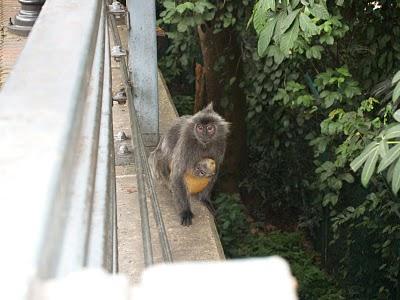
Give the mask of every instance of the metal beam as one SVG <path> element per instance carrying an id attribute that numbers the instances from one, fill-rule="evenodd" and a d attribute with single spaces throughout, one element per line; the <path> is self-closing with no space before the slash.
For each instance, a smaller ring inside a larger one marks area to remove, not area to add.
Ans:
<path id="1" fill-rule="evenodd" d="M 77 143 L 74 153 L 74 158 L 71 164 L 74 173 L 69 183 L 65 185 L 68 195 L 68 211 L 63 236 L 62 244 L 60 247 L 60 257 L 56 251 L 49 254 L 57 260 L 54 267 L 54 275 L 65 275 L 80 268 L 87 262 L 85 257 L 89 246 L 90 234 L 90 227 L 93 218 L 92 214 L 93 210 L 93 198 L 95 190 L 96 175 L 102 176 L 103 170 L 97 168 L 98 149 L 99 145 L 102 102 L 103 98 L 104 78 L 105 42 L 105 20 L 103 10 L 100 15 L 99 28 L 97 34 L 97 41 L 94 50 L 94 57 L 87 89 L 87 94 L 83 104 L 82 111 L 83 117 L 81 121 L 81 128 L 76 139 Z M 49 262 L 47 260 L 42 262 L 47 266 Z M 107 135 L 107 132 L 101 132 Z"/>
<path id="2" fill-rule="evenodd" d="M 146 146 L 154 146 L 158 143 L 159 133 L 159 117 L 158 94 L 157 59 L 156 28 L 155 0 L 128 0 L 127 3 L 131 27 L 129 33 L 129 55 L 128 59 L 131 76 L 132 87 L 134 103 L 138 116 L 143 138 Z"/>
<path id="3" fill-rule="evenodd" d="M 102 87 L 95 91 L 91 73 L 98 34 L 102 2 L 97 0 L 53 0 L 46 3 L 31 33 L 28 41 L 0 94 L 0 199 L 4 199 L 0 213 L 0 234 L 9 246 L 0 248 L 0 263 L 2 267 L 2 273 L 7 274 L 7 278 L 20 278 L 5 288 L 9 288 L 14 300 L 27 293 L 28 283 L 32 278 L 50 278 L 72 270 L 83 264 L 82 255 L 75 256 L 76 252 L 70 254 L 73 258 L 69 257 L 67 241 L 74 243 L 81 250 L 88 246 L 87 238 L 90 218 L 92 188 L 95 183 L 97 164 L 94 160 L 97 155 L 99 102 L 87 109 L 90 97 L 99 101 Z M 78 232 L 79 227 L 70 227 L 73 218 L 79 216 L 85 238 L 79 232 L 79 237 L 74 238 L 73 233 Z M 102 65 L 93 66 L 95 73 L 102 70 Z M 79 182 L 76 178 L 83 178 L 84 182 Z M 95 63 L 102 64 L 101 58 Z M 84 202 L 73 203 L 77 199 Z"/>
<path id="4" fill-rule="evenodd" d="M 114 228 L 115 230 L 116 220 L 114 220 L 115 204 L 115 192 L 114 155 L 112 121 L 111 79 L 110 59 L 110 55 L 108 31 L 108 26 L 106 26 L 105 35 L 105 53 L 103 86 L 99 144 L 97 158 L 97 162 L 94 191 L 89 236 L 85 264 L 90 267 L 98 267 L 100 266 L 112 273 L 114 265 L 117 265 L 117 261 L 114 257 L 116 250 L 113 246 L 116 242 Z"/>

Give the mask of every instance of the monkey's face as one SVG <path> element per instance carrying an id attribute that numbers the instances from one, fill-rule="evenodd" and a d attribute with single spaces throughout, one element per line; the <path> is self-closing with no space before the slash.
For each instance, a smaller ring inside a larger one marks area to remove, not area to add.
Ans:
<path id="1" fill-rule="evenodd" d="M 213 123 L 200 123 L 195 125 L 195 132 L 196 136 L 202 143 L 206 144 L 211 141 L 212 141 L 215 136 L 217 128 Z"/>
<path id="2" fill-rule="evenodd" d="M 229 130 L 229 124 L 218 114 L 213 110 L 212 104 L 208 105 L 208 106 L 191 117 L 190 122 L 193 129 L 193 133 L 195 137 L 198 141 L 204 145 L 211 142 L 225 140 L 227 134 Z"/>
<path id="3" fill-rule="evenodd" d="M 216 170 L 215 162 L 214 160 L 207 158 L 206 158 L 197 163 L 194 168 L 192 174 L 197 177 L 210 177 L 215 175 L 215 168 Z"/>

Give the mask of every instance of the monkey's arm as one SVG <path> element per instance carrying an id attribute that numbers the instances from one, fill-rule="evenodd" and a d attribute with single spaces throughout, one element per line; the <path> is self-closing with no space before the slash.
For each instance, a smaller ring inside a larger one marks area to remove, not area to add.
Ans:
<path id="1" fill-rule="evenodd" d="M 210 199 L 211 197 L 211 192 L 214 186 L 218 175 L 217 170 L 216 173 L 212 178 L 206 187 L 199 193 L 198 197 L 201 202 L 207 207 L 211 214 L 215 215 L 215 210 L 212 204 Z"/>
<path id="2" fill-rule="evenodd" d="M 184 175 L 187 169 L 182 166 L 179 166 L 179 164 L 173 162 L 172 167 L 170 178 L 171 189 L 173 194 L 174 199 L 179 203 L 180 209 L 181 225 L 188 226 L 192 224 L 193 213 L 192 213 L 188 197 L 188 194 L 184 180 Z"/>
<path id="3" fill-rule="evenodd" d="M 224 158 L 226 146 L 226 142 L 221 142 L 223 143 L 220 143 L 215 147 L 216 151 L 213 156 L 215 161 L 215 174 L 212 178 L 209 183 L 205 188 L 204 190 L 199 193 L 198 198 L 208 209 L 211 213 L 211 214 L 215 215 L 215 209 L 212 204 L 211 201 L 211 192 L 214 186 L 219 174 L 220 169 L 220 165 L 222 164 Z"/>

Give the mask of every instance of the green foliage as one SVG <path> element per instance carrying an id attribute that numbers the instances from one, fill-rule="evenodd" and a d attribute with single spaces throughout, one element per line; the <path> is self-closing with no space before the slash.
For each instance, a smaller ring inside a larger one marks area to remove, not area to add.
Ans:
<path id="1" fill-rule="evenodd" d="M 394 124 L 387 128 L 379 134 L 375 141 L 371 142 L 364 150 L 351 164 L 353 171 L 357 171 L 360 167 L 364 165 L 362 172 L 361 179 L 362 184 L 366 187 L 375 171 L 380 174 L 387 169 L 387 181 L 392 183 L 392 191 L 396 195 L 400 187 L 400 165 L 399 161 L 400 153 L 400 142 L 398 139 L 400 136 L 400 124 L 396 125 Z M 380 161 L 379 165 L 377 164 L 379 159 Z M 392 144 L 392 147 L 388 146 Z M 389 165 L 391 169 L 388 169 Z"/>
<path id="2" fill-rule="evenodd" d="M 374 173 L 380 174 L 385 170 L 387 182 L 391 182 L 392 190 L 394 194 L 397 194 L 400 188 L 400 124 L 394 123 L 385 128 L 363 151 L 358 157 L 354 159 L 350 165 L 355 173 L 359 168 L 363 166 L 361 177 L 361 181 L 364 186 L 366 186 Z M 392 81 L 396 86 L 393 92 L 392 100 L 395 101 L 399 98 L 400 90 L 400 72 L 397 72 Z M 394 116 L 396 119 L 396 112 Z M 378 166 L 379 159 L 380 161 Z"/>
<path id="3" fill-rule="evenodd" d="M 258 218 L 266 218 L 259 211 L 267 207 L 290 209 L 294 207 L 303 211 L 298 215 L 302 225 L 309 229 L 313 235 L 318 235 L 322 243 L 317 242 L 326 261 L 333 264 L 332 270 L 346 288 L 346 296 L 350 299 L 383 299 L 396 295 L 398 268 L 398 256 L 394 245 L 398 245 L 398 201 L 389 190 L 398 187 L 397 175 L 389 163 L 396 164 L 397 148 L 388 154 L 394 154 L 381 165 L 382 175 L 370 177 L 379 168 L 380 162 L 397 143 L 396 133 L 387 134 L 388 127 L 379 135 L 384 126 L 391 118 L 396 102 L 390 102 L 386 94 L 392 95 L 389 89 L 380 87 L 379 93 L 370 88 L 394 73 L 399 62 L 398 47 L 398 20 L 393 18 L 393 2 L 382 1 L 382 9 L 374 9 L 360 1 L 338 2 L 338 8 L 331 4 L 327 13 L 323 2 L 302 1 L 294 7 L 276 6 L 274 11 L 269 7 L 262 9 L 257 4 L 252 15 L 252 22 L 258 38 L 258 54 L 267 58 L 258 58 L 251 54 L 251 46 L 245 57 L 249 72 L 249 82 L 246 86 L 249 106 L 250 156 L 249 176 L 243 181 L 243 187 L 262 199 L 251 213 Z M 283 33 L 278 32 L 275 28 L 282 28 L 288 32 L 295 24 L 297 18 L 300 27 L 296 42 L 286 55 L 280 52 Z M 358 179 L 351 173 L 350 164 L 374 138 L 374 143 L 358 161 L 359 165 L 368 165 L 361 176 L 362 182 L 372 181 L 367 191 L 362 188 Z M 263 38 L 261 33 L 269 30 L 267 24 L 283 11 L 289 27 L 277 21 L 270 40 Z M 367 266 L 358 257 L 361 250 L 364 254 L 363 259 L 371 263 Z M 392 24 L 389 28 L 381 25 L 382 19 Z M 393 84 L 399 83 L 398 74 Z M 312 3 L 322 5 L 314 8 Z M 362 22 L 352 22 L 356 18 Z M 383 135 L 386 142 L 381 142 Z"/>
<path id="4" fill-rule="evenodd" d="M 213 17 L 215 13 L 215 6 L 208 1 L 196 1 L 192 2 L 178 1 L 162 1 L 164 10 L 160 12 L 160 17 L 157 23 L 166 30 L 169 41 L 169 46 L 164 56 L 159 60 L 159 66 L 170 88 L 174 102 L 179 114 L 191 114 L 193 111 L 194 87 L 194 73 L 195 62 L 201 62 L 201 53 L 197 39 L 195 37 L 196 33 L 196 26 L 204 21 Z"/>
<path id="5" fill-rule="evenodd" d="M 173 98 L 177 111 L 180 116 L 185 115 L 189 115 L 193 114 L 194 101 L 193 96 L 177 95 Z"/>
<path id="6" fill-rule="evenodd" d="M 244 28 L 244 23 L 238 24 L 237 20 L 240 19 L 244 20 L 246 9 L 249 4 L 249 0 L 236 1 L 232 0 L 222 1 L 195 0 L 187 1 L 182 0 L 174 1 L 166 0 L 160 1 L 164 8 L 161 12 L 158 24 L 166 29 L 170 44 L 166 54 L 160 61 L 159 65 L 163 72 L 164 76 L 172 91 L 172 96 L 179 112 L 192 112 L 187 106 L 184 110 L 180 109 L 184 104 L 181 100 L 184 99 L 190 100 L 184 105 L 189 106 L 194 96 L 194 73 L 195 63 L 203 64 L 202 56 L 197 35 L 198 25 L 212 24 L 215 34 L 227 28 Z M 230 57 L 220 56 L 220 66 L 213 67 L 223 70 L 223 64 L 230 60 Z M 221 104 L 226 110 L 229 106 L 228 99 L 222 99 Z M 234 82 L 231 77 L 231 80 L 226 82 L 228 95 L 229 93 L 229 87 Z"/>
<path id="7" fill-rule="evenodd" d="M 255 31 L 259 37 L 258 42 L 258 55 L 261 57 L 265 56 L 274 57 L 275 63 L 279 64 L 286 58 L 297 52 L 304 53 L 305 45 L 312 44 L 319 48 L 315 48 L 307 55 L 320 60 L 321 56 L 318 50 L 322 48 L 318 44 L 324 44 L 333 45 L 335 38 L 343 37 L 344 33 L 348 30 L 347 26 L 342 24 L 339 16 L 331 16 L 327 9 L 325 1 L 291 1 L 259 0 L 255 5 L 250 21 L 252 21 Z"/>
<path id="8" fill-rule="evenodd" d="M 396 1 L 383 0 L 379 2 L 382 8 L 378 9 L 371 4 L 367 5 L 361 1 L 353 1 L 349 6 L 351 13 L 347 12 L 349 19 L 356 17 L 359 22 L 347 22 L 350 27 L 349 31 L 355 33 L 345 37 L 339 47 L 339 49 L 345 59 L 352 62 L 349 67 L 352 71 L 363 83 L 366 89 L 373 88 L 376 84 L 389 78 L 400 68 L 399 60 L 400 56 L 400 24 L 398 20 L 400 13 Z M 364 13 L 359 13 L 360 9 Z"/>
<path id="9" fill-rule="evenodd" d="M 396 86 L 395 87 L 392 98 L 394 102 L 397 101 L 400 96 L 400 71 L 398 71 L 395 75 L 392 80 L 392 84 Z"/>
<path id="10" fill-rule="evenodd" d="M 251 226 L 248 222 L 244 211 L 244 207 L 239 201 L 239 197 L 221 194 L 216 198 L 217 212 L 217 225 L 225 253 L 229 257 L 233 258 L 244 257 L 258 257 L 276 255 L 282 256 L 289 261 L 293 272 L 299 283 L 299 290 L 300 298 L 309 300 L 316 299 L 344 299 L 342 292 L 334 283 L 332 279 L 325 273 L 321 269 L 316 262 L 317 254 L 306 248 L 306 244 L 304 236 L 301 232 L 290 232 L 274 231 L 266 233 L 257 227 L 257 224 Z"/>
<path id="11" fill-rule="evenodd" d="M 165 12 L 159 22 L 168 30 L 170 46 L 160 65 L 172 91 L 179 110 L 188 112 L 193 98 L 194 62 L 203 62 L 196 35 L 197 25 L 212 22 L 216 33 L 229 27 L 233 38 L 240 39 L 243 76 L 231 78 L 231 82 L 239 82 L 247 97 L 248 172 L 241 185 L 242 191 L 250 200 L 247 206 L 250 215 L 261 223 L 269 219 L 271 210 L 282 216 L 290 210 L 293 221 L 309 233 L 326 266 L 343 289 L 339 294 L 322 284 L 330 281 L 310 267 L 296 271 L 297 266 L 310 265 L 304 257 L 303 235 L 296 233 L 273 232 L 267 235 L 243 214 L 243 205 L 227 196 L 218 197 L 218 226 L 227 256 L 234 257 L 280 253 L 291 260 L 294 271 L 305 275 L 301 282 L 308 288 L 300 291 L 305 299 L 340 299 L 341 295 L 347 299 L 399 299 L 400 200 L 394 192 L 399 189 L 399 159 L 397 123 L 391 125 L 393 116 L 400 123 L 400 111 L 396 111 L 400 100 L 400 50 L 400 11 L 396 1 L 382 0 L 377 7 L 375 2 L 348 0 L 325 1 L 321 0 L 193 1 L 165 1 Z M 231 60 L 222 56 L 215 68 L 223 70 Z M 294 257 L 299 252 L 303 258 Z M 225 87 L 229 93 L 229 81 Z M 358 170 L 356 175 L 351 169 Z"/>
<path id="12" fill-rule="evenodd" d="M 163 18 L 163 23 L 168 24 L 177 24 L 177 32 L 185 32 L 194 27 L 201 24 L 205 21 L 211 21 L 214 17 L 216 8 L 213 4 L 206 0 L 200 0 L 191 2 L 187 1 L 176 5 L 176 1 L 164 1 L 163 3 L 165 10 L 159 15 Z"/>

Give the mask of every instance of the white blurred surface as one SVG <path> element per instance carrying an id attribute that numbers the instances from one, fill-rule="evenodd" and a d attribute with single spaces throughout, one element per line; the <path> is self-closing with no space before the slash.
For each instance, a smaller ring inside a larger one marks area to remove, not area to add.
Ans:
<path id="1" fill-rule="evenodd" d="M 170 264 L 162 264 L 153 266 L 144 271 L 141 282 L 133 287 L 129 285 L 128 279 L 124 274 L 112 275 L 99 270 L 85 270 L 71 274 L 61 279 L 49 281 L 37 284 L 33 290 L 35 296 L 29 299 L 42 300 L 92 299 L 101 300 L 105 299 L 122 300 L 134 299 L 139 300 L 153 300 L 172 299 L 176 300 L 219 299 L 253 299 L 284 300 L 297 300 L 296 289 L 297 284 L 290 271 L 289 266 L 285 260 L 276 256 L 266 258 L 246 259 L 212 262 L 193 262 Z"/>

